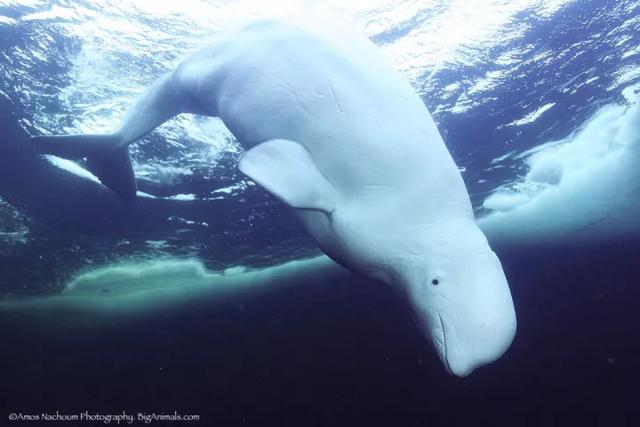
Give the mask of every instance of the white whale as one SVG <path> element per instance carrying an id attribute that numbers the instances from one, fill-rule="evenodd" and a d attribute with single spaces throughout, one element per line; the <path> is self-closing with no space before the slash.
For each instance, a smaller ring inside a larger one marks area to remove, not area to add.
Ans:
<path id="1" fill-rule="evenodd" d="M 582 128 L 565 140 L 536 147 L 528 156 L 529 171 L 516 190 L 499 190 L 485 200 L 484 206 L 493 211 L 477 221 L 493 246 L 504 248 L 536 246 L 556 246 L 564 244 L 586 244 L 640 237 L 640 174 L 637 169 L 640 162 L 640 103 L 630 106 L 612 105 L 601 108 Z"/>
<path id="2" fill-rule="evenodd" d="M 296 211 L 306 229 L 326 254 L 350 270 L 392 285 L 407 295 L 418 323 L 429 336 L 446 368 L 460 377 L 500 357 L 512 343 L 517 325 L 511 295 L 500 263 L 475 221 L 465 185 L 428 111 L 408 82 L 389 65 L 370 40 L 341 29 L 271 20 L 254 23 L 197 52 L 147 90 L 127 114 L 120 129 L 113 134 L 33 137 L 42 151 L 68 158 L 86 157 L 90 169 L 108 186 L 128 200 L 135 197 L 135 182 L 126 147 L 178 113 L 192 113 L 219 117 L 247 150 L 238 163 L 241 171 Z"/>

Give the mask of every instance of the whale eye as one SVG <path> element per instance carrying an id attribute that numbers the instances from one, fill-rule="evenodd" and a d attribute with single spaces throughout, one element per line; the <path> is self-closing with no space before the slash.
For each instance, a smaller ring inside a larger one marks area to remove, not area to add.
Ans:
<path id="1" fill-rule="evenodd" d="M 438 279 L 434 278 L 431 283 L 432 283 L 432 285 L 436 286 L 441 282 Z"/>

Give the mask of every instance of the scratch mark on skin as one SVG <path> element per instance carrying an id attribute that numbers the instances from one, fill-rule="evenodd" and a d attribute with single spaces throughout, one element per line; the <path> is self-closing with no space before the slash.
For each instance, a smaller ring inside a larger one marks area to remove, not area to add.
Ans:
<path id="1" fill-rule="evenodd" d="M 332 98 L 337 109 L 340 113 L 343 113 L 344 111 L 338 100 L 334 87 L 331 80 L 329 80 L 329 86 L 332 97 Z"/>
<path id="2" fill-rule="evenodd" d="M 275 86 L 281 89 L 285 93 L 289 95 L 295 103 L 301 107 L 302 111 L 308 116 L 313 117 L 313 113 L 309 110 L 308 106 L 298 94 L 295 90 L 293 90 L 287 85 L 283 83 L 279 80 L 268 75 L 263 76 L 263 78 Z"/>
<path id="3" fill-rule="evenodd" d="M 308 116 L 313 116 L 313 115 L 305 103 L 298 95 L 295 91 L 290 91 L 291 95 L 295 101 L 302 109 Z"/>

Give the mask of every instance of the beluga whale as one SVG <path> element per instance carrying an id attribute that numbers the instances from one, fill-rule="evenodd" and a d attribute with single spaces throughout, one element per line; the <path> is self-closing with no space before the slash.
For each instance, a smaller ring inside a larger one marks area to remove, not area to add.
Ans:
<path id="1" fill-rule="evenodd" d="M 42 152 L 70 159 L 86 158 L 89 169 L 106 185 L 127 201 L 136 198 L 136 185 L 127 146 L 178 114 L 190 113 L 220 118 L 245 150 L 237 163 L 240 171 L 295 211 L 306 230 L 329 257 L 356 273 L 390 285 L 406 297 L 418 325 L 430 340 L 448 372 L 462 377 L 502 356 L 511 344 L 516 330 L 516 318 L 510 291 L 500 262 L 476 224 L 466 186 L 429 112 L 409 82 L 391 66 L 376 46 L 366 37 L 339 26 L 286 19 L 261 20 L 231 32 L 191 56 L 154 83 L 131 107 L 118 130 L 102 135 L 33 136 L 33 141 Z"/>

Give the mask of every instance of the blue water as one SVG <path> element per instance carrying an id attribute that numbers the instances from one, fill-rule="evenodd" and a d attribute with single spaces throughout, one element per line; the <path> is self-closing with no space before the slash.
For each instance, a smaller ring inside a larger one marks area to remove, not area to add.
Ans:
<path id="1" fill-rule="evenodd" d="M 201 414 L 200 425 L 486 425 L 541 426 L 572 425 L 631 426 L 636 409 L 635 386 L 640 378 L 640 347 L 637 313 L 640 242 L 630 241 L 499 252 L 512 291 L 519 321 L 517 339 L 504 357 L 463 380 L 450 377 L 410 318 L 404 303 L 393 291 L 349 275 L 305 277 L 267 289 L 223 293 L 217 298 L 140 313 L 95 315 L 82 310 L 11 310 L 0 313 L 0 418 L 12 412 L 174 412 Z M 28 143 L 28 134 L 106 131 L 114 126 L 132 98 L 183 57 L 236 24 L 298 5 L 189 1 L 174 7 L 146 1 L 0 1 L 0 294 L 11 300 L 57 295 L 77 276 L 124 265 L 152 263 L 161 269 L 175 260 L 193 260 L 212 272 L 239 266 L 260 268 L 320 254 L 283 204 L 243 178 L 235 167 L 240 148 L 219 122 L 189 116 L 172 121 L 133 147 L 139 190 L 153 197 L 142 197 L 135 208 L 124 206 L 111 193 L 38 155 Z M 640 1 L 487 1 L 480 6 L 444 0 L 431 2 L 328 2 L 307 9 L 331 9 L 363 29 L 412 83 L 433 115 L 464 177 L 478 215 L 483 215 L 482 201 L 497 188 L 513 186 L 526 172 L 526 161 L 518 155 L 541 144 L 569 137 L 604 105 L 626 105 L 640 86 Z M 188 269 L 175 276 L 186 281 L 199 277 Z"/>

